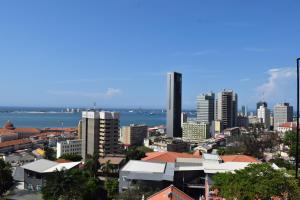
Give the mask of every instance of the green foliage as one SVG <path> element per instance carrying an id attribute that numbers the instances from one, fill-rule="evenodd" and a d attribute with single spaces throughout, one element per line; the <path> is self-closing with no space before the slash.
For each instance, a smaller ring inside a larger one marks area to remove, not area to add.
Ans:
<path id="1" fill-rule="evenodd" d="M 216 174 L 213 178 L 214 183 L 213 188 L 216 188 L 220 190 L 220 195 L 224 198 L 230 200 L 235 198 L 239 199 L 248 200 L 259 199 L 263 200 L 267 200 L 274 196 L 283 197 L 286 192 L 290 199 L 297 200 L 300 198 L 300 189 L 297 180 L 291 177 L 287 177 L 283 171 L 273 169 L 269 164 L 252 164 L 244 169 L 235 171 L 235 173 L 220 173 Z"/>
<path id="2" fill-rule="evenodd" d="M 107 162 L 101 165 L 101 170 L 106 177 L 111 173 L 113 172 L 114 168 L 114 166 L 112 165 L 110 160 L 107 161 Z"/>
<path id="3" fill-rule="evenodd" d="M 113 199 L 118 193 L 118 185 L 119 183 L 117 179 L 109 179 L 111 178 L 107 179 L 106 178 L 104 186 L 107 192 L 107 195 L 109 199 Z"/>
<path id="4" fill-rule="evenodd" d="M 68 153 L 69 154 L 65 154 L 60 157 L 60 159 L 63 159 L 75 162 L 81 161 L 82 159 L 82 157 L 80 155 Z"/>
<path id="5" fill-rule="evenodd" d="M 10 164 L 6 162 L 1 159 L 0 160 L 0 199 L 2 195 L 9 190 L 9 189 L 13 184 L 12 169 Z"/>
<path id="6" fill-rule="evenodd" d="M 90 174 L 91 176 L 96 177 L 97 177 L 98 171 L 100 167 L 99 159 L 99 155 L 96 153 L 95 152 L 93 156 L 89 155 L 87 155 L 87 158 L 85 162 L 85 170 L 87 170 Z"/>
<path id="7" fill-rule="evenodd" d="M 71 200 L 100 199 L 104 199 L 105 194 L 99 194 L 100 188 L 100 184 L 98 180 L 93 177 L 91 177 L 89 173 L 83 170 L 76 169 L 72 169 L 67 171 L 57 171 L 53 174 L 48 176 L 46 180 L 46 183 L 42 190 L 43 199 L 48 200 L 67 199 L 65 200 L 73 199 Z"/>
<path id="8" fill-rule="evenodd" d="M 51 147 L 47 147 L 47 145 L 44 149 L 45 153 L 44 158 L 50 160 L 54 161 L 56 158 L 56 154 L 55 156 L 56 152 Z"/>
<path id="9" fill-rule="evenodd" d="M 130 146 L 126 152 L 125 151 L 126 157 L 126 159 L 129 160 L 140 160 L 140 159 L 145 157 L 147 152 L 152 152 L 153 150 L 144 146 L 131 146 L 131 148 Z"/>
<path id="10" fill-rule="evenodd" d="M 278 158 L 280 157 L 272 159 L 268 162 L 276 164 L 278 167 L 287 169 L 288 170 L 293 170 L 294 168 L 294 166 L 290 163 L 282 158 Z"/>
<path id="11" fill-rule="evenodd" d="M 291 131 L 289 131 L 285 133 L 284 140 L 283 139 L 284 144 L 288 146 L 289 148 L 289 156 L 294 157 L 295 159 L 296 155 L 296 133 Z M 300 153 L 300 139 L 299 141 L 299 155 Z M 299 157 L 300 159 L 300 154 Z"/>

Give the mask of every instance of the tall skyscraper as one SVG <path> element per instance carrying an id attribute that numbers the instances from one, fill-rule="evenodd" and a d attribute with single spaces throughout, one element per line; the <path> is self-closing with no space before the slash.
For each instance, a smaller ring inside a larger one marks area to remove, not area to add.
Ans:
<path id="1" fill-rule="evenodd" d="M 242 107 L 241 114 L 242 112 L 242 116 L 247 117 L 248 115 L 248 111 L 247 106 L 243 105 Z"/>
<path id="2" fill-rule="evenodd" d="M 215 119 L 217 120 L 221 120 L 223 125 L 223 127 L 224 129 L 229 128 L 236 126 L 237 117 L 238 97 L 236 93 L 235 93 L 231 90 L 225 90 L 219 93 L 218 93 L 215 105 Z"/>
<path id="3" fill-rule="evenodd" d="M 260 123 L 264 124 L 264 126 L 266 129 L 270 129 L 270 110 L 266 107 L 264 106 L 268 104 L 262 104 L 257 110 L 257 117 Z"/>
<path id="4" fill-rule="evenodd" d="M 176 72 L 172 72 L 167 74 L 167 136 L 170 137 L 182 137 L 181 120 L 182 100 L 182 74 Z"/>
<path id="5" fill-rule="evenodd" d="M 206 94 L 202 94 L 197 97 L 197 121 L 200 122 L 205 122 L 211 124 L 214 119 L 215 105 L 215 94 L 213 93 L 208 93 Z"/>
<path id="6" fill-rule="evenodd" d="M 87 154 L 92 155 L 95 153 L 99 154 L 100 157 L 104 157 L 108 154 L 118 154 L 120 151 L 120 146 L 118 142 L 119 136 L 119 113 L 114 112 L 96 111 L 83 111 L 82 114 L 82 155 L 83 159 L 86 159 Z"/>
<path id="7" fill-rule="evenodd" d="M 281 103 L 274 106 L 274 128 L 276 128 L 281 124 L 288 122 L 292 122 L 293 120 L 293 107 L 288 104 L 290 103 Z"/>
<path id="8" fill-rule="evenodd" d="M 261 107 L 259 106 L 268 107 L 267 102 L 263 101 L 259 101 L 257 104 L 257 108 L 255 109 L 259 109 Z"/>

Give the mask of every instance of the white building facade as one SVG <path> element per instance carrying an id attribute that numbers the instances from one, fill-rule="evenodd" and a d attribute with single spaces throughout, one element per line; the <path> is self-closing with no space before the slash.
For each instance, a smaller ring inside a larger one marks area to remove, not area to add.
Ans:
<path id="1" fill-rule="evenodd" d="M 80 139 L 76 139 L 78 140 L 69 140 L 57 142 L 57 158 L 58 158 L 65 154 L 71 154 L 80 155 L 81 157 L 82 151 L 82 140 Z"/>

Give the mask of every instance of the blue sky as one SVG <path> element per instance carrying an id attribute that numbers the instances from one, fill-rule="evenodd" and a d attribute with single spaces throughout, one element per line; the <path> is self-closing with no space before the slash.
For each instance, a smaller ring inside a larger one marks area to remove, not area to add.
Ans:
<path id="1" fill-rule="evenodd" d="M 0 67 L 1 71 L 0 88 L 1 93 L 0 106 L 92 106 L 95 101 L 99 107 L 126 107 L 164 108 L 166 100 L 166 72 L 171 71 L 180 71 L 183 75 L 183 108 L 194 108 L 196 97 L 200 93 L 212 91 L 217 92 L 225 88 L 234 89 L 239 95 L 239 105 L 246 104 L 252 109 L 258 100 L 263 98 L 271 104 L 284 101 L 295 103 L 295 60 L 300 54 L 300 21 L 299 13 L 300 1 L 262 0 L 249 1 L 215 0 L 208 1 L 196 0 L 132 0 L 80 1 L 76 0 L 20 1 L 11 0 L 0 2 Z"/>

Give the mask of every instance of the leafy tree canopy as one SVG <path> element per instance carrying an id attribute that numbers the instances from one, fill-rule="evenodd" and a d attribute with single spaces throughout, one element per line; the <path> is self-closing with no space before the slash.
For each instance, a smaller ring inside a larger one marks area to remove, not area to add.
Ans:
<path id="1" fill-rule="evenodd" d="M 8 191 L 13 184 L 12 169 L 10 164 L 1 159 L 0 160 L 0 199 L 3 194 Z"/>
<path id="2" fill-rule="evenodd" d="M 82 160 L 82 157 L 80 155 L 68 153 L 63 155 L 59 158 L 62 159 L 69 160 L 70 161 L 77 162 Z"/>
<path id="3" fill-rule="evenodd" d="M 235 171 L 235 173 L 220 173 L 216 174 L 213 178 L 214 182 L 213 188 L 216 188 L 220 190 L 220 195 L 225 198 L 229 200 L 236 198 L 246 200 L 254 200 L 256 199 L 267 200 L 274 196 L 283 197 L 287 194 L 290 199 L 296 200 L 300 199 L 300 189 L 297 180 L 291 177 L 289 177 L 282 171 L 273 169 L 270 165 L 265 163 L 266 164 L 252 164 L 244 169 Z"/>

